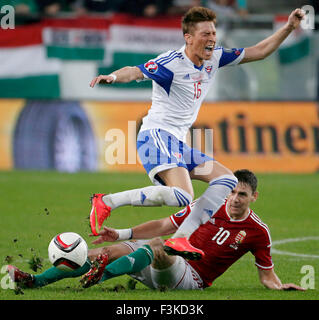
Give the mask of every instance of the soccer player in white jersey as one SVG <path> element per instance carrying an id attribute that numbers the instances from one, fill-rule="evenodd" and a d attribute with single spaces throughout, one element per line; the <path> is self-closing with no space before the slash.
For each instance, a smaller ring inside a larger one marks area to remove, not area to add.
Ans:
<path id="1" fill-rule="evenodd" d="M 186 133 L 196 119 L 200 107 L 219 68 L 264 59 L 277 49 L 290 33 L 299 26 L 300 22 L 304 16 L 304 12 L 300 9 L 294 10 L 290 15 L 286 24 L 272 35 L 252 47 L 235 49 L 226 49 L 216 46 L 216 14 L 209 9 L 201 7 L 193 7 L 185 15 L 182 20 L 182 27 L 185 41 L 185 45 L 177 51 L 169 51 L 141 65 L 132 67 L 128 66 L 115 71 L 109 75 L 100 75 L 91 81 L 91 88 L 100 83 L 111 84 L 115 82 L 123 83 L 133 81 L 153 80 L 152 104 L 147 115 L 143 119 L 143 123 L 137 138 L 137 147 L 139 156 L 150 178 L 154 185 L 142 188 L 111 194 L 94 194 L 92 198 L 92 206 L 90 218 L 92 232 L 96 236 L 104 220 L 109 216 L 111 211 L 123 205 L 144 206 L 186 206 L 192 201 L 194 195 L 191 179 L 197 179 L 208 183 L 208 187 L 196 203 L 191 214 L 185 220 L 174 235 L 174 241 L 168 241 L 166 245 L 167 252 L 176 253 L 193 252 L 193 259 L 199 259 L 204 253 L 191 246 L 187 240 L 196 228 L 210 219 L 224 203 L 225 199 L 236 185 L 237 180 L 230 170 L 214 159 L 188 146 L 185 142 Z"/>

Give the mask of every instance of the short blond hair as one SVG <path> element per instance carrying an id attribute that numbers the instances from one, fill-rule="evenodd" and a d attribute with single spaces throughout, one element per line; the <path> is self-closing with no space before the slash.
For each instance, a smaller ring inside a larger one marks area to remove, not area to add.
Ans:
<path id="1" fill-rule="evenodd" d="M 215 12 L 208 8 L 202 7 L 194 7 L 190 9 L 189 9 L 183 17 L 182 20 L 182 26 L 183 34 L 189 33 L 193 32 L 195 28 L 197 23 L 207 21 L 211 21 L 215 24 L 216 24 L 217 18 Z"/>

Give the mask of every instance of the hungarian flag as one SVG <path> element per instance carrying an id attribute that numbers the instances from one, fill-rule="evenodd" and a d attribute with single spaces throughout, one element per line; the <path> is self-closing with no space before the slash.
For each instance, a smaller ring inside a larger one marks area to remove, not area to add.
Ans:
<path id="1" fill-rule="evenodd" d="M 0 97 L 7 98 L 57 98 L 90 96 L 89 86 L 82 83 L 87 75 L 107 74 L 126 65 L 137 65 L 145 62 L 163 52 L 173 49 L 179 49 L 184 42 L 180 26 L 180 20 L 175 17 L 169 18 L 144 19 L 122 14 L 117 14 L 106 17 L 86 16 L 75 18 L 47 18 L 40 22 L 24 26 L 18 26 L 14 29 L 0 29 L 0 56 L 1 60 L 0 77 Z M 138 83 L 132 82 L 127 84 L 115 84 L 115 86 L 127 88 L 136 86 L 140 88 L 151 87 L 151 82 Z M 78 77 L 77 82 L 71 83 L 67 79 L 72 79 Z"/>
<path id="2" fill-rule="evenodd" d="M 0 59 L 1 63 L 0 74 L 0 96 L 8 98 L 58 98 L 60 95 L 60 89 L 59 76 L 61 69 L 61 62 L 57 59 L 52 59 L 48 58 L 46 48 L 42 40 L 42 34 L 43 26 L 40 24 L 35 24 L 22 27 L 18 26 L 14 29 L 0 29 Z"/>
<path id="3" fill-rule="evenodd" d="M 108 30 L 111 22 L 110 18 L 89 17 L 84 16 L 80 18 L 58 19 L 47 19 L 44 21 L 43 36 L 43 41 L 47 48 L 47 54 L 49 58 L 58 58 L 62 60 L 74 60 L 97 61 L 103 61 L 109 36 Z"/>
<path id="4" fill-rule="evenodd" d="M 104 60 L 107 39 L 108 35 L 109 19 L 94 18 L 84 18 L 64 19 L 46 19 L 38 23 L 28 25 L 18 26 L 14 29 L 0 29 L 0 57 L 1 61 L 0 76 L 0 96 L 5 98 L 9 97 L 20 98 L 60 98 L 63 94 L 61 83 L 61 75 L 63 68 L 63 61 L 71 60 L 102 61 Z"/>

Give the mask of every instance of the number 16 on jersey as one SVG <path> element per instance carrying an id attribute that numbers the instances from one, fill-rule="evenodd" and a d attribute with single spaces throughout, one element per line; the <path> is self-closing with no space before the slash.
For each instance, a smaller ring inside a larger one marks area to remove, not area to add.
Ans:
<path id="1" fill-rule="evenodd" d="M 201 95 L 201 82 L 199 81 L 200 82 L 195 82 L 194 85 L 194 99 L 199 99 Z"/>

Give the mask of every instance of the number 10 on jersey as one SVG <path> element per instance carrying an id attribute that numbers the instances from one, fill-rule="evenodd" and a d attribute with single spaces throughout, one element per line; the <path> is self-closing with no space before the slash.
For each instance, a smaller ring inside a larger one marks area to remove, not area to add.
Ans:
<path id="1" fill-rule="evenodd" d="M 212 241 L 215 241 L 216 239 L 216 243 L 219 245 L 222 245 L 227 239 L 230 235 L 230 233 L 227 229 L 226 231 L 223 227 L 220 227 L 218 232 L 216 234 L 212 239 Z"/>

